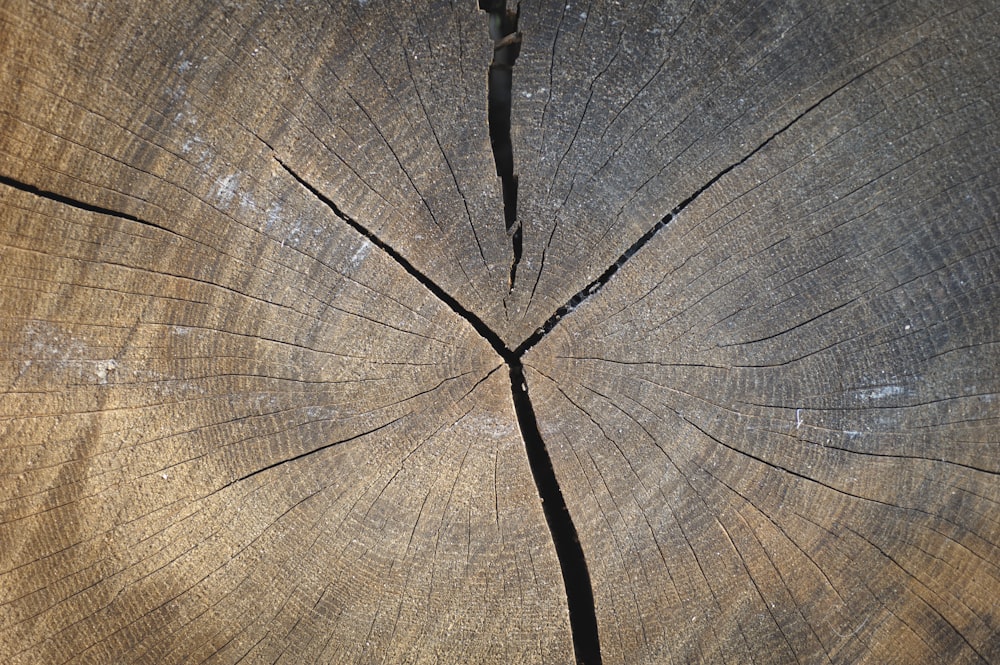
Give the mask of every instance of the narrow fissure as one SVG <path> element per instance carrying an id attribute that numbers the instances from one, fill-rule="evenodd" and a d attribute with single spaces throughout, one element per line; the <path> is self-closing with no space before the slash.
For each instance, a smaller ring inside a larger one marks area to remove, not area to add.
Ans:
<path id="1" fill-rule="evenodd" d="M 597 278 L 574 295 L 563 305 L 556 310 L 543 325 L 521 343 L 514 351 L 515 356 L 520 357 L 544 338 L 559 322 L 562 318 L 571 312 L 583 302 L 599 291 L 617 272 L 621 267 L 645 245 L 703 190 L 703 188 L 676 207 L 673 211 L 662 218 L 636 241 L 613 263 Z"/>
<path id="2" fill-rule="evenodd" d="M 248 473 L 226 484 L 224 487 L 243 481 L 280 466 L 288 464 L 331 448 L 369 435 L 389 427 L 403 419 L 400 417 L 373 428 L 344 439 L 325 444 L 316 448 L 282 459 Z"/>
<path id="3" fill-rule="evenodd" d="M 395 249 L 357 221 L 345 213 L 330 199 L 305 180 L 283 161 L 276 156 L 274 156 L 279 165 L 301 185 L 327 206 L 335 215 L 384 252 L 410 275 L 425 287 L 454 312 L 468 322 L 485 341 L 506 361 L 513 357 L 513 353 L 492 329 L 474 313 L 464 307 L 452 296 L 435 282 L 418 269 Z"/>
<path id="4" fill-rule="evenodd" d="M 513 11 L 507 9 L 506 0 L 479 0 L 479 8 L 489 14 L 489 32 L 494 44 L 493 57 L 488 69 L 488 82 L 487 101 L 489 134 L 495 162 L 497 176 L 500 178 L 506 231 L 512 245 L 512 260 L 509 274 L 508 293 L 514 290 L 517 269 L 523 253 L 523 239 L 522 226 L 517 217 L 518 176 L 514 172 L 513 150 L 511 136 L 511 120 L 513 67 L 520 52 L 522 35 L 518 30 L 520 5 Z"/>
<path id="5" fill-rule="evenodd" d="M 173 234 L 178 236 L 176 232 L 160 225 L 127 213 L 92 204 L 60 194 L 39 188 L 33 185 L 16 180 L 7 176 L 0 175 L 0 184 L 52 201 L 87 212 L 100 214 L 130 221 Z"/>

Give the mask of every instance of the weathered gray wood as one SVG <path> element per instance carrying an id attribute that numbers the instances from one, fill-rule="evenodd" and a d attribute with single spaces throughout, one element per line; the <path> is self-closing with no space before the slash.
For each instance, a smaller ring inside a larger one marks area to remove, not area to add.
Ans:
<path id="1" fill-rule="evenodd" d="M 513 70 L 512 143 L 524 251 L 516 269 L 487 127 L 487 68 L 494 54 L 487 16 L 473 1 L 458 3 L 46 3 L 0 2 L 0 374 L 0 660 L 13 663 L 364 662 L 572 662 L 574 637 L 563 574 L 567 544 L 552 539 L 513 405 L 508 370 L 523 363 L 533 409 L 590 571 L 603 663 L 1000 662 L 1000 457 L 998 380 L 997 65 L 1000 20 L 990 2 L 798 3 L 524 3 L 517 23 L 524 40 Z M 590 284 L 594 292 L 560 322 L 551 317 Z"/>
<path id="2" fill-rule="evenodd" d="M 778 662 L 994 662 L 1000 657 L 996 614 L 999 466 L 996 394 L 1000 388 L 995 331 L 999 256 L 995 210 L 983 204 L 996 196 L 998 156 L 991 84 L 996 57 L 992 24 L 935 25 L 941 39 L 911 45 L 838 91 L 711 187 L 623 268 L 617 278 L 527 355 L 530 389 L 591 566 L 606 662 L 751 662 L 768 645 L 767 661 Z M 956 90 L 985 90 L 982 96 L 956 94 Z"/>
<path id="3" fill-rule="evenodd" d="M 522 27 L 527 35 L 518 65 L 515 104 L 515 156 L 522 178 L 519 207 L 527 241 L 516 307 L 527 310 L 524 334 L 596 277 L 650 227 L 726 169 L 739 162 L 817 102 L 846 85 L 854 89 L 882 83 L 871 70 L 912 48 L 933 52 L 931 41 L 945 40 L 984 11 L 983 6 L 944 10 L 935 2 L 863 3 L 726 3 L 656 2 L 637 7 L 632 3 L 552 3 L 524 13 Z"/>

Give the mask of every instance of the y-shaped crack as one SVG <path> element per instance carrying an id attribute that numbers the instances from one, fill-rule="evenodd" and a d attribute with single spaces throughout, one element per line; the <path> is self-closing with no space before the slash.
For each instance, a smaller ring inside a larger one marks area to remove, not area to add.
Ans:
<path id="1" fill-rule="evenodd" d="M 600 664 L 601 659 L 593 592 L 588 568 L 581 544 L 554 471 L 551 459 L 541 435 L 529 395 L 521 357 L 528 346 L 524 344 L 513 350 L 474 313 L 461 305 L 456 299 L 410 262 L 382 238 L 342 211 L 340 207 L 297 173 L 276 155 L 276 160 L 291 177 L 331 209 L 336 216 L 383 251 L 410 275 L 429 290 L 442 302 L 471 325 L 505 362 L 509 370 L 513 405 L 532 474 L 560 566 L 566 592 L 571 632 L 577 663 Z"/>
<path id="2" fill-rule="evenodd" d="M 560 565 L 566 592 L 573 643 L 578 663 L 601 663 L 601 656 L 593 592 L 586 560 L 540 431 L 528 391 L 522 359 L 525 353 L 543 339 L 566 315 L 603 288 L 629 260 L 651 242 L 656 235 L 709 188 L 755 155 L 823 102 L 865 74 L 866 70 L 835 90 L 817 100 L 743 157 L 720 171 L 655 223 L 597 278 L 559 307 L 541 327 L 514 348 L 510 348 L 485 322 L 410 262 L 386 241 L 345 213 L 333 202 L 279 159 L 281 166 L 298 182 L 326 204 L 338 217 L 381 249 L 453 311 L 471 324 L 505 362 L 509 370 L 514 408 L 526 449 L 529 463 Z M 490 32 L 495 44 L 494 57 L 489 69 L 489 91 L 488 104 L 491 142 L 503 192 L 505 220 L 514 251 L 510 286 L 512 290 L 521 251 L 521 227 L 516 214 L 517 177 L 514 173 L 510 133 L 512 65 L 518 54 L 521 36 L 517 29 L 518 11 L 508 12 L 504 0 L 480 0 L 480 7 L 489 13 Z M 0 177 L 0 182 L 38 193 L 34 188 Z M 69 203 L 54 193 L 41 193 L 49 198 Z M 71 202 L 78 206 L 93 209 L 77 202 Z"/>
<path id="3" fill-rule="evenodd" d="M 512 292 L 515 284 L 517 267 L 521 259 L 523 248 L 523 238 L 522 227 L 517 217 L 517 200 L 518 178 L 514 171 L 513 151 L 511 136 L 511 121 L 513 66 L 520 52 L 521 34 L 518 30 L 519 4 L 514 12 L 507 9 L 506 0 L 479 0 L 479 8 L 489 13 L 489 33 L 494 42 L 494 54 L 488 70 L 488 120 L 490 139 L 495 161 L 497 175 L 501 182 L 506 232 L 512 243 L 512 259 L 509 277 L 508 292 Z"/>
<path id="4" fill-rule="evenodd" d="M 367 238 L 455 313 L 469 323 L 508 365 L 514 407 L 527 452 L 528 459 L 562 571 L 577 662 L 599 663 L 601 658 L 593 593 L 588 570 L 576 529 L 570 517 L 547 450 L 541 436 L 525 379 L 522 356 L 549 333 L 563 317 L 603 288 L 623 265 L 652 241 L 658 233 L 708 189 L 729 173 L 749 160 L 821 104 L 871 71 L 877 64 L 867 69 L 814 102 L 739 160 L 727 166 L 656 222 L 595 280 L 575 294 L 534 333 L 511 350 L 486 323 L 407 259 L 385 240 L 349 215 L 275 155 L 275 159 L 291 177 L 330 208 L 333 213 L 358 233 Z M 514 249 L 509 284 L 512 290 L 521 253 L 521 226 L 517 218 L 517 177 L 514 173 L 511 137 L 511 103 L 512 67 L 519 53 L 521 36 L 517 29 L 519 10 L 508 12 L 504 0 L 480 0 L 480 8 L 489 13 L 490 33 L 494 41 L 494 57 L 489 69 L 488 101 L 490 134 L 498 175 L 501 179 L 505 222 Z M 173 234 L 177 232 L 151 221 L 42 188 L 1 174 L 0 185 L 91 213 L 111 216 Z M 233 482 L 246 480 L 271 468 L 319 452 L 344 441 L 330 443 L 251 472 Z M 363 436 L 393 425 L 393 421 L 358 435 Z"/>

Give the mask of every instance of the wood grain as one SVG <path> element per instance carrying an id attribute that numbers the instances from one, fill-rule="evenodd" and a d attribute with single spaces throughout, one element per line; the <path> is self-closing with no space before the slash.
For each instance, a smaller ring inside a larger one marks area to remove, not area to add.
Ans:
<path id="1" fill-rule="evenodd" d="M 512 70 L 511 141 L 523 254 L 511 239 L 487 121 L 487 78 L 496 39 L 477 3 L 52 2 L 0 2 L 0 378 L 0 662 L 18 663 L 602 662 L 607 663 L 1000 663 L 1000 401 L 997 71 L 1000 19 L 992 3 L 523 3 L 517 23 L 523 43 Z"/>

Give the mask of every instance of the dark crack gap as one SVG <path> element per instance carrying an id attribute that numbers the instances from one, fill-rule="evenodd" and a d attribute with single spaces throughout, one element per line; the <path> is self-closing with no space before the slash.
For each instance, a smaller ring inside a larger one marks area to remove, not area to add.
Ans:
<path id="1" fill-rule="evenodd" d="M 58 193 L 42 189 L 30 184 L 22 182 L 7 176 L 0 175 L 0 184 L 55 202 L 84 211 L 113 217 L 133 222 L 175 235 L 179 235 L 175 231 L 155 223 L 136 216 L 86 202 Z"/>
<path id="2" fill-rule="evenodd" d="M 538 426 L 529 395 L 520 358 L 526 347 L 522 344 L 517 350 L 501 353 L 509 368 L 514 406 L 533 477 L 560 566 L 566 592 L 571 632 L 577 663 L 601 663 L 594 598 L 585 557 Z M 523 252 L 523 227 L 517 216 L 518 177 L 514 170 L 511 123 L 513 67 L 520 52 L 522 37 L 518 29 L 520 5 L 513 11 L 507 9 L 507 0 L 479 0 L 479 8 L 489 14 L 489 32 L 494 44 L 493 58 L 488 68 L 488 126 L 497 174 L 501 182 L 505 227 L 512 246 L 512 258 L 509 275 L 508 295 L 513 292 L 516 283 L 517 271 Z"/>
<path id="3" fill-rule="evenodd" d="M 505 0 L 479 0 L 479 8 L 489 14 L 489 32 L 494 44 L 493 57 L 488 69 L 488 89 L 487 100 L 489 135 L 495 162 L 497 176 L 500 178 L 506 231 L 512 246 L 512 259 L 509 276 L 508 293 L 513 291 L 518 267 L 523 253 L 523 230 L 517 216 L 518 177 L 514 171 L 513 151 L 511 135 L 511 122 L 513 67 L 520 51 L 522 37 L 518 29 L 520 5 L 513 11 L 508 10 Z"/>
<path id="4" fill-rule="evenodd" d="M 577 663 L 581 665 L 601 664 L 601 656 L 594 598 L 588 567 L 578 535 L 562 494 L 549 454 L 539 430 L 520 359 L 516 358 L 508 362 L 514 406 L 530 466 L 560 566 L 566 593 L 572 639 Z"/>

